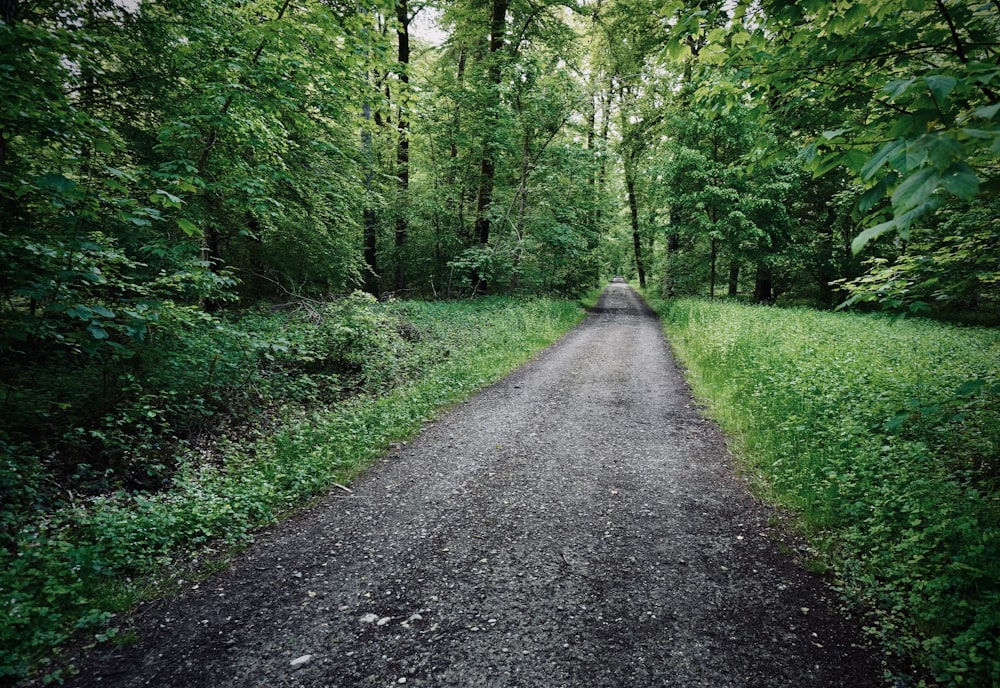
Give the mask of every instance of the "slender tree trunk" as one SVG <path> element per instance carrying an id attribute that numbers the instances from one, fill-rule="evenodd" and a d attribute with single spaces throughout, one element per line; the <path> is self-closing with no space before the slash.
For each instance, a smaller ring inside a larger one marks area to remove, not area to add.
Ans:
<path id="1" fill-rule="evenodd" d="M 482 157 L 480 168 L 480 182 L 477 194 L 476 207 L 475 235 L 479 243 L 484 246 L 489 244 L 491 222 L 488 213 L 492 200 L 493 187 L 495 175 L 495 165 L 490 157 Z"/>
<path id="2" fill-rule="evenodd" d="M 635 190 L 634 173 L 631 167 L 631 163 L 626 163 L 625 167 L 626 187 L 629 206 L 633 239 L 634 256 L 639 279 L 640 287 L 645 290 L 646 283 L 646 279 L 642 254 L 642 247 L 639 222 L 638 205 Z"/>
<path id="3" fill-rule="evenodd" d="M 367 268 L 365 275 L 365 291 L 378 297 L 380 291 L 379 286 L 377 244 L 377 219 L 376 212 L 371 202 L 371 198 L 374 175 L 374 166 L 372 137 L 369 126 L 372 116 L 370 105 L 366 102 L 363 106 L 363 117 L 365 121 L 361 134 L 362 156 L 364 169 L 365 207 L 363 211 L 363 228 L 364 258 Z"/>
<path id="4" fill-rule="evenodd" d="M 608 149 L 610 118 L 609 113 L 611 96 L 610 89 L 603 91 L 601 101 L 602 109 L 601 131 L 598 139 L 601 153 L 598 166 L 596 196 L 599 201 L 603 196 L 606 183 L 607 171 L 607 156 L 604 152 Z M 595 229 L 600 229 L 602 218 L 601 207 L 598 202 L 594 215 Z"/>
<path id="5" fill-rule="evenodd" d="M 714 237 L 710 237 L 710 286 L 709 295 L 711 299 L 715 299 L 715 289 L 717 274 L 718 241 Z"/>
<path id="6" fill-rule="evenodd" d="M 969 64 L 969 58 L 966 52 L 966 46 L 961 38 L 957 27 L 943 0 L 935 0 L 935 4 L 948 25 L 954 46 L 953 52 L 963 64 Z M 982 92 L 987 98 L 989 102 L 995 102 L 998 98 L 997 93 L 991 88 L 981 83 L 979 87 Z"/>
<path id="7" fill-rule="evenodd" d="M 16 18 L 19 2 L 18 0 L 0 0 L 0 17 L 8 26 L 12 26 Z"/>
<path id="8" fill-rule="evenodd" d="M 738 281 L 740 269 L 740 263 L 734 259 L 730 263 L 729 267 L 728 284 L 728 296 L 733 297 L 737 296 L 738 292 Z"/>
<path id="9" fill-rule="evenodd" d="M 2 194 L 0 198 L 0 231 L 7 232 L 9 224 L 16 215 L 15 210 L 17 206 L 13 198 L 13 194 Z M 12 27 L 15 23 L 18 6 L 18 0 L 0 0 L 0 17 L 8 27 Z M 13 136 L 13 132 L 0 129 L 0 170 L 4 167 L 7 157 L 8 143 Z"/>
<path id="10" fill-rule="evenodd" d="M 451 215 L 455 220 L 452 227 L 463 244 L 469 242 L 469 236 L 465 226 L 466 187 L 464 181 L 460 183 L 456 173 L 458 165 L 459 149 L 457 139 L 461 127 L 460 108 L 454 108 L 450 132 L 448 169 L 445 178 L 446 195 L 444 203 L 445 207 L 453 208 Z M 464 82 L 467 50 L 464 45 L 460 45 L 456 70 L 456 83 L 460 85 Z M 455 188 L 459 188 L 457 196 L 453 195 Z"/>
<path id="11" fill-rule="evenodd" d="M 831 208 L 827 208 L 826 220 L 819 229 L 822 238 L 819 244 L 820 254 L 818 258 L 820 262 L 816 270 L 817 285 L 821 301 L 825 307 L 831 308 L 835 305 L 836 295 L 832 282 L 840 277 L 844 277 L 837 268 L 838 258 L 836 254 L 836 212 Z"/>
<path id="12" fill-rule="evenodd" d="M 522 144 L 520 174 L 518 192 L 518 215 L 517 228 L 518 240 L 523 236 L 525 228 L 527 197 L 527 179 L 529 172 L 529 162 L 530 144 L 529 135 L 525 133 Z"/>
<path id="13" fill-rule="evenodd" d="M 596 238 L 598 222 L 597 183 L 598 171 L 595 167 L 588 176 L 587 182 L 589 199 L 591 204 L 591 211 L 589 215 L 590 225 L 588 234 Z M 596 131 L 597 93 L 592 84 L 592 91 L 589 103 L 586 134 L 586 149 L 592 153 L 595 148 Z"/>
<path id="14" fill-rule="evenodd" d="M 489 211 L 491 206 L 495 176 L 495 144 L 494 139 L 498 123 L 496 119 L 496 111 L 499 106 L 499 87 L 502 75 L 499 54 L 504 46 L 508 0 L 493 0 L 490 33 L 488 80 L 487 87 L 490 91 L 488 114 L 486 119 L 487 135 L 480 166 L 480 180 L 477 194 L 475 232 L 478 243 L 484 247 L 489 244 L 491 225 Z M 489 288 L 484 274 L 476 274 L 475 279 L 477 291 L 485 293 Z"/>
<path id="15" fill-rule="evenodd" d="M 395 228 L 396 263 L 395 268 L 395 290 L 402 290 L 406 288 L 406 278 L 403 252 L 408 239 L 408 198 L 409 176 L 409 125 L 407 111 L 409 76 L 408 71 L 410 58 L 408 0 L 397 0 L 396 10 L 397 14 L 398 62 L 400 70 L 399 79 L 399 108 L 397 116 L 397 149 L 396 154 L 397 202 Z"/>
<path id="16" fill-rule="evenodd" d="M 675 295 L 671 271 L 670 259 L 673 254 L 679 250 L 679 240 L 676 234 L 672 232 L 668 229 L 666 240 L 663 271 L 663 275 L 662 296 L 669 299 Z"/>

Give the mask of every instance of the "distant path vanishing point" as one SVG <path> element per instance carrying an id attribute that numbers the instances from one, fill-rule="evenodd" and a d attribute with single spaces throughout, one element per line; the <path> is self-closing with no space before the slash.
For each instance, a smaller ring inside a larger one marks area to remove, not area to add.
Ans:
<path id="1" fill-rule="evenodd" d="M 836 614 L 836 598 L 819 578 L 804 571 L 780 551 L 765 508 L 748 495 L 745 483 L 734 477 L 724 440 L 715 426 L 700 416 L 662 336 L 659 322 L 627 284 L 612 283 L 586 321 L 532 363 L 445 414 L 412 442 L 386 458 L 353 486 L 261 535 L 232 566 L 179 597 L 141 605 L 134 618 L 139 640 L 131 645 L 101 646 L 84 657 L 68 685 L 185 687 L 309 686 L 313 687 L 474 686 L 538 688 L 622 686 L 852 688 L 880 685 L 880 665 L 862 645 L 858 628 Z"/>

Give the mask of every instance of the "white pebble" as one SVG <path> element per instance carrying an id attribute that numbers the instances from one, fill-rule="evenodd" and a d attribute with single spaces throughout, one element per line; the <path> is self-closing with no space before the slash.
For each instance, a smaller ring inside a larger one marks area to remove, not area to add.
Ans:
<path id="1" fill-rule="evenodd" d="M 298 668 L 310 662 L 312 658 L 312 654 L 306 654 L 295 659 L 291 660 L 290 664 L 292 668 Z"/>

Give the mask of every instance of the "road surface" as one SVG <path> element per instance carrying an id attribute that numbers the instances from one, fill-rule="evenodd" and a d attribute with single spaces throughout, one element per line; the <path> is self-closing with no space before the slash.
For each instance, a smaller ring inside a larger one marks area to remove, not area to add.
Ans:
<path id="1" fill-rule="evenodd" d="M 70 685 L 183 687 L 324 686 L 597 687 L 601 686 L 760 687 L 877 686 L 881 670 L 854 626 L 836 612 L 836 598 L 822 580 L 798 567 L 779 543 L 770 512 L 752 498 L 733 470 L 724 440 L 715 426 L 701 417 L 652 315 L 627 284 L 614 283 L 584 323 L 524 368 L 441 417 L 412 442 L 384 460 L 354 485 L 260 536 L 231 566 L 180 597 L 145 604 L 135 613 L 136 643 L 98 648 L 86 655 Z"/>

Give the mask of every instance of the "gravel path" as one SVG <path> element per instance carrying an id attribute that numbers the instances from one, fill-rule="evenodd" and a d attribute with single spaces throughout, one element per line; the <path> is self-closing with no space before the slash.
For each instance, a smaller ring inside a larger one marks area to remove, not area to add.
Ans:
<path id="1" fill-rule="evenodd" d="M 661 335 L 658 322 L 626 284 L 612 284 L 589 319 L 534 362 L 450 412 L 356 483 L 352 495 L 341 492 L 263 535 L 231 567 L 178 598 L 143 605 L 135 616 L 139 642 L 91 652 L 71 686 L 277 686 L 465 686 L 530 687 L 589 686 L 795 686 L 877 686 L 880 671 L 853 627 L 831 610 L 836 601 L 823 582 L 781 554 L 765 508 L 748 496 L 744 483 L 734 478 L 723 438 L 714 426 L 701 418 Z"/>

